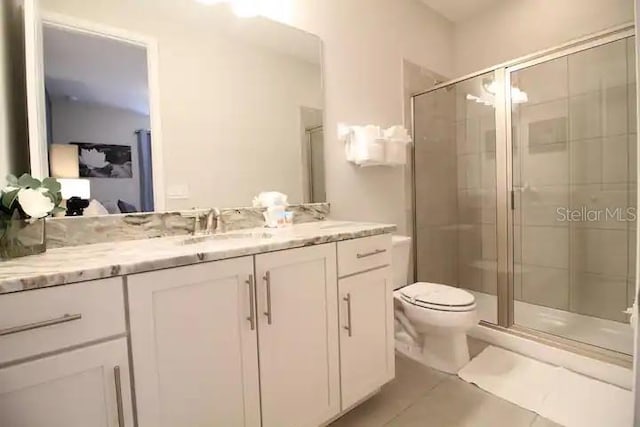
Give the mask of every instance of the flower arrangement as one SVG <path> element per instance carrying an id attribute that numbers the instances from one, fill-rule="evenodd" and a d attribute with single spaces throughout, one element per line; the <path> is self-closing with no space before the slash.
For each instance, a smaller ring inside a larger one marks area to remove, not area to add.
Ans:
<path id="1" fill-rule="evenodd" d="M 36 219 L 43 218 L 53 213 L 64 211 L 64 209 L 59 206 L 62 200 L 60 183 L 54 178 L 46 178 L 42 181 L 32 177 L 28 174 L 23 174 L 19 179 L 12 175 L 7 176 L 7 181 L 8 185 L 0 191 L 0 217 L 15 219 L 27 219 L 31 218 Z"/>
<path id="2" fill-rule="evenodd" d="M 25 173 L 19 178 L 12 175 L 7 176 L 7 186 L 0 190 L 0 258 L 9 258 L 43 252 L 45 248 L 44 243 L 44 217 L 51 215 L 65 210 L 59 206 L 62 200 L 60 183 L 55 178 L 46 178 L 41 181 Z"/>

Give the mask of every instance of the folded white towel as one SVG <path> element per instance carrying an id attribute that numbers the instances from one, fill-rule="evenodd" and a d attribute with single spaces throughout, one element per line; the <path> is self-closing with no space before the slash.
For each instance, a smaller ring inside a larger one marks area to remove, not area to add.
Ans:
<path id="1" fill-rule="evenodd" d="M 354 126 L 352 129 L 353 133 L 352 140 L 352 156 L 355 163 L 361 166 L 368 166 L 384 163 L 384 155 L 385 151 L 383 134 L 382 130 L 379 126 L 369 125 L 367 126 Z"/>

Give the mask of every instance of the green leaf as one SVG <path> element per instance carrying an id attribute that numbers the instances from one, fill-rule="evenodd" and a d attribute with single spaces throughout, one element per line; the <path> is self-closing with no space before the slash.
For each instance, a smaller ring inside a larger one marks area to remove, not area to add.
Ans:
<path id="1" fill-rule="evenodd" d="M 3 238 L 9 225 L 10 218 L 7 214 L 0 212 L 0 241 Z"/>
<path id="2" fill-rule="evenodd" d="M 1 199 L 2 207 L 3 205 L 6 209 L 11 210 L 18 196 L 20 189 L 18 189 L 11 191 L 3 193 L 2 194 Z"/>
<path id="3" fill-rule="evenodd" d="M 59 206 L 62 201 L 62 197 L 60 192 L 53 193 L 46 191 L 48 192 L 43 193 L 45 197 L 49 198 L 54 205 L 54 207 L 55 207 Z"/>
<path id="4" fill-rule="evenodd" d="M 55 206 L 51 213 L 54 214 L 64 212 L 66 212 L 66 209 L 62 207 L 58 206 Z"/>
<path id="5" fill-rule="evenodd" d="M 40 187 L 41 187 L 41 182 L 37 179 L 33 178 L 31 175 L 24 173 L 18 180 L 18 185 L 23 188 L 27 188 L 36 189 Z"/>
<path id="6" fill-rule="evenodd" d="M 55 195 L 55 194 L 60 192 L 61 190 L 61 185 L 55 178 L 47 177 L 42 182 L 42 186 L 48 189 L 50 193 Z"/>

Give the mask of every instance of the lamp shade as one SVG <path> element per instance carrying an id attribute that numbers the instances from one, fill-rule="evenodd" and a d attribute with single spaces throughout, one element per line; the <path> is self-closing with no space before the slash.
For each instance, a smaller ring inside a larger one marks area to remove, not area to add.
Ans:
<path id="1" fill-rule="evenodd" d="M 70 144 L 51 144 L 49 150 L 49 160 L 51 172 L 51 176 L 57 178 L 79 178 L 78 146 Z"/>
<path id="2" fill-rule="evenodd" d="M 82 199 L 90 199 L 90 181 L 87 179 L 82 179 L 76 178 L 72 179 L 68 178 L 58 178 L 57 181 L 61 184 L 61 188 L 62 198 L 66 200 L 70 199 L 72 197 L 78 197 Z"/>

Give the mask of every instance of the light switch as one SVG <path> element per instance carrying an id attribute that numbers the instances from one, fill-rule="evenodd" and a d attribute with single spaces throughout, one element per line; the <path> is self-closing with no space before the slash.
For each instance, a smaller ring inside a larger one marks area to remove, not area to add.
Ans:
<path id="1" fill-rule="evenodd" d="M 178 184 L 176 185 L 169 185 L 167 192 L 167 198 L 172 199 L 189 199 L 189 186 L 185 184 Z"/>

